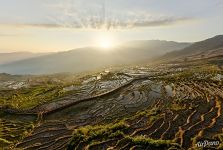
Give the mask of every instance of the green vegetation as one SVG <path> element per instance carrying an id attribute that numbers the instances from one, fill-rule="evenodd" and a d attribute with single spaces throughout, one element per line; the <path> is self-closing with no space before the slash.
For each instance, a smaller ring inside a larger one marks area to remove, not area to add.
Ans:
<path id="1" fill-rule="evenodd" d="M 65 87 L 74 86 L 80 86 L 82 81 L 81 79 L 82 75 L 77 75 L 75 76 L 71 74 L 55 74 L 57 75 L 30 76 L 26 76 L 18 78 L 18 77 L 14 79 L 9 75 L 10 77 L 8 81 L 4 74 L 4 78 L 0 76 L 0 82 L 4 82 L 1 84 L 3 85 L 0 89 L 0 106 L 3 107 L 21 109 L 29 109 L 41 104 L 57 99 L 63 96 L 71 94 L 77 92 L 73 90 L 69 91 L 64 90 Z M 21 87 L 18 88 L 16 84 L 20 84 L 18 83 L 25 83 L 25 85 Z"/>
<path id="2" fill-rule="evenodd" d="M 155 140 L 141 136 L 133 136 L 133 137 L 126 134 L 124 133 L 126 132 L 130 129 L 128 124 L 124 121 L 123 120 L 114 124 L 99 125 L 93 126 L 87 126 L 74 130 L 73 137 L 69 145 L 68 144 L 68 149 L 71 150 L 75 149 L 78 145 L 80 143 L 84 143 L 88 145 L 88 149 L 90 149 L 96 145 L 102 144 L 104 140 L 105 142 L 116 138 L 118 141 L 116 145 L 117 147 L 121 147 L 126 144 L 129 143 L 130 146 L 139 145 L 144 148 L 148 147 L 153 148 L 159 148 L 166 149 L 170 148 L 181 149 L 179 145 L 170 140 Z M 140 114 L 142 114 L 146 111 L 142 111 L 144 112 Z M 118 139 L 120 139 L 122 140 L 118 140 Z"/>
<path id="3" fill-rule="evenodd" d="M 206 65 L 202 66 L 191 66 L 191 69 L 189 65 L 185 71 L 179 71 L 172 74 L 163 76 L 158 78 L 159 81 L 163 81 L 167 83 L 172 83 L 185 81 L 190 80 L 197 81 L 201 81 L 214 82 L 210 79 L 213 77 L 217 74 L 223 74 L 223 71 L 218 69 L 218 67 L 214 65 Z"/>
<path id="4" fill-rule="evenodd" d="M 4 149 L 4 147 L 6 147 L 10 145 L 11 144 L 13 143 L 5 139 L 1 138 L 0 139 L 0 148 Z"/>
<path id="5" fill-rule="evenodd" d="M 34 107 L 38 105 L 59 97 L 63 95 L 64 93 L 61 86 L 45 85 L 47 86 L 37 86 L 28 88 L 24 88 L 16 90 L 11 90 L 7 92 L 1 91 L 5 93 L 0 95 L 0 103 L 1 105 L 19 109 L 25 109 Z"/>
<path id="6" fill-rule="evenodd" d="M 128 122 L 135 122 L 133 121 L 138 119 L 136 118 L 146 117 L 148 118 L 147 125 L 151 124 L 157 120 L 163 115 L 159 109 L 159 108 L 155 107 L 152 109 L 148 109 L 141 111 L 137 112 L 137 113 L 130 117 L 125 117 L 122 119 L 115 122 L 117 123 L 111 123 L 99 125 L 85 126 L 74 130 L 72 139 L 68 145 L 68 149 L 72 150 L 79 146 L 80 143 L 88 145 L 88 149 L 94 148 L 93 147 L 104 143 L 104 142 L 117 139 L 118 142 L 117 142 L 116 146 L 121 146 L 123 142 L 128 142 L 131 146 L 138 145 L 142 146 L 145 148 L 149 146 L 149 147 L 154 148 L 167 148 L 174 147 L 177 149 L 181 149 L 179 145 L 170 140 L 155 140 L 141 136 L 130 136 L 129 137 L 128 132 L 132 130 Z"/>
<path id="7" fill-rule="evenodd" d="M 20 141 L 25 137 L 30 134 L 30 133 L 34 128 L 34 124 L 32 122 L 12 121 L 1 120 L 0 135 L 0 145 L 9 146 L 16 143 Z"/>
<path id="8" fill-rule="evenodd" d="M 81 128 L 75 130 L 73 134 L 75 134 L 74 135 L 69 145 L 68 144 L 68 149 L 73 149 L 79 144 L 77 143 L 83 142 L 87 144 L 91 144 L 96 141 L 101 140 L 103 141 L 109 139 L 117 137 L 124 136 L 124 132 L 128 129 L 128 125 L 125 122 L 121 121 L 120 122 L 113 124 L 102 125 L 90 126 L 81 127 Z"/>
<path id="9" fill-rule="evenodd" d="M 174 141 L 168 140 L 155 140 L 148 138 L 147 138 L 143 136 L 137 136 L 133 137 L 127 136 L 121 140 L 117 143 L 117 146 L 122 145 L 124 144 L 122 143 L 130 143 L 128 144 L 133 146 L 136 145 L 141 146 L 141 147 L 146 149 L 147 148 L 155 149 L 159 148 L 160 149 L 167 149 L 172 148 L 181 149 L 179 144 L 172 142 Z"/>

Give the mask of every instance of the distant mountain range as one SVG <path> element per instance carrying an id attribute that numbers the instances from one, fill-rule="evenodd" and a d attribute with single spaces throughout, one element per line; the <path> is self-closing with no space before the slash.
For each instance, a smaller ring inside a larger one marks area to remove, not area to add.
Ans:
<path id="1" fill-rule="evenodd" d="M 195 59 L 212 57 L 216 56 L 223 55 L 223 35 L 219 35 L 205 40 L 204 41 L 196 42 L 193 44 L 178 51 L 174 51 L 170 52 L 163 56 L 158 59 L 160 59 L 168 61 L 170 60 L 174 61 L 176 60 L 178 61 L 188 59 L 186 60 L 191 60 Z"/>
<path id="2" fill-rule="evenodd" d="M 22 60 L 15 61 L 0 65 L 0 73 L 21 74 L 48 74 L 64 72 L 72 72 L 76 73 L 88 71 L 92 71 L 106 67 L 135 64 L 144 62 L 148 62 L 152 60 L 173 61 L 181 61 L 185 59 L 192 59 L 203 58 L 213 56 L 223 55 L 223 35 L 219 35 L 212 38 L 203 41 L 192 43 L 181 43 L 170 41 L 149 40 L 147 41 L 135 41 L 127 42 L 114 48 L 110 50 L 102 49 L 103 48 L 89 47 L 81 48 L 68 51 L 60 52 L 31 58 L 27 58 Z"/>
<path id="3" fill-rule="evenodd" d="M 133 64 L 147 61 L 151 59 L 159 56 L 171 51 L 175 50 L 179 50 L 186 47 L 190 45 L 190 43 L 180 43 L 169 41 L 150 40 L 148 41 L 133 41 L 125 43 L 113 49 L 109 50 L 104 49 L 100 48 L 92 47 L 81 48 L 68 51 L 60 52 L 48 55 L 16 61 L 1 65 L 0 66 L 0 73 L 21 74 L 44 74 L 64 72 L 75 72 L 75 73 L 87 71 L 91 71 L 105 67 Z"/>
<path id="4" fill-rule="evenodd" d="M 37 57 L 49 54 L 50 53 L 39 53 L 23 52 L 14 52 L 10 53 L 0 53 L 0 65 L 2 64 L 6 64 L 8 63 L 17 61 L 26 59 L 31 58 Z"/>

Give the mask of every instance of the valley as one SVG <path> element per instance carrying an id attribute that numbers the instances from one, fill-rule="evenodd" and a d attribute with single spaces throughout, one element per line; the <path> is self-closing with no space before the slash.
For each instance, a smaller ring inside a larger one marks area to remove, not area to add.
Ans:
<path id="1" fill-rule="evenodd" d="M 127 149 L 137 150 L 144 149 L 198 149 L 197 144 L 200 141 L 211 140 L 218 141 L 218 144 L 210 146 L 209 148 L 221 149 L 223 140 L 223 118 L 222 114 L 223 104 L 223 71 L 216 62 L 211 58 L 202 60 L 183 62 L 152 65 L 131 66 L 122 68 L 112 68 L 100 71 L 83 74 L 62 74 L 31 76 L 13 76 L 5 74 L 0 75 L 4 83 L 1 87 L 1 144 L 7 149 L 22 149 L 31 150 L 56 149 L 90 149 L 94 150 L 103 149 Z"/>

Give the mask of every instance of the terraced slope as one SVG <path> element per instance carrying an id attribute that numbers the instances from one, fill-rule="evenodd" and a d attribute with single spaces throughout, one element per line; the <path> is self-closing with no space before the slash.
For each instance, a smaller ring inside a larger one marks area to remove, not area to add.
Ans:
<path id="1" fill-rule="evenodd" d="M 217 137 L 222 134 L 223 130 L 222 104 L 223 100 L 222 93 L 222 82 L 216 83 L 219 85 L 211 89 L 210 83 L 203 81 L 198 81 L 196 79 L 183 82 L 176 81 L 172 86 L 173 96 L 167 96 L 168 90 L 165 89 L 170 85 L 161 84 L 161 88 L 160 95 L 164 94 L 165 97 L 161 96 L 156 99 L 154 105 L 150 105 L 147 109 L 127 119 L 126 118 L 108 127 L 89 126 L 81 128 L 75 130 L 73 139 L 69 146 L 69 149 L 136 149 L 144 149 L 148 148 L 157 149 L 167 149 L 171 147 L 173 148 L 180 149 L 196 148 L 196 142 L 203 140 L 223 140 Z M 117 130 L 111 129 L 113 126 L 119 126 L 121 121 L 121 127 L 114 127 L 115 128 L 122 128 Z M 216 148 L 220 145 L 216 145 L 212 147 Z M 79 143 L 86 143 L 83 145 Z"/>
<path id="2" fill-rule="evenodd" d="M 12 149 L 41 150 L 74 149 L 78 150 L 89 149 L 95 150 L 102 149 L 116 150 L 165 149 L 182 149 L 197 148 L 197 142 L 207 140 L 215 140 L 220 142 L 211 148 L 220 149 L 222 140 L 223 130 L 223 118 L 222 114 L 223 104 L 223 83 L 222 79 L 217 77 L 223 74 L 221 70 L 207 70 L 202 69 L 195 72 L 188 69 L 182 69 L 176 68 L 173 71 L 165 66 L 155 70 L 151 68 L 143 68 L 123 70 L 123 73 L 115 73 L 108 77 L 97 80 L 92 87 L 80 88 L 78 94 L 74 94 L 62 97 L 52 102 L 41 105 L 36 107 L 38 111 L 32 111 L 29 115 L 19 112 L 21 116 L 27 115 L 31 117 L 27 120 L 33 124 L 32 128 L 18 140 L 13 142 L 15 144 L 8 144 Z M 4 122 L 8 121 L 14 114 L 10 114 L 3 118 Z M 8 141 L 12 141 L 9 137 L 1 136 Z M 6 122 L 3 127 L 11 127 Z M 58 108 L 54 111 L 47 112 L 53 108 Z M 10 131 L 14 131 L 12 127 Z M 77 96 L 82 94 L 82 97 Z"/>

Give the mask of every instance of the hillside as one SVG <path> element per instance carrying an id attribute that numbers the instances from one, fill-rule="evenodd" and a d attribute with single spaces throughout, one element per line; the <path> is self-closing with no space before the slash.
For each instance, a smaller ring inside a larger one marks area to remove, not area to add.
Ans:
<path id="1" fill-rule="evenodd" d="M 133 41 L 127 42 L 121 45 L 121 47 L 128 48 L 133 48 L 135 49 L 148 50 L 149 48 L 150 52 L 149 50 L 150 55 L 154 56 L 163 55 L 161 54 L 166 53 L 171 52 L 176 50 L 177 51 L 182 49 L 191 45 L 190 43 L 181 43 L 179 44 L 178 42 L 170 41 L 152 40 L 149 41 L 149 42 L 145 40 L 135 40 L 137 41 Z"/>
<path id="2" fill-rule="evenodd" d="M 10 53 L 0 53 L 0 65 L 2 64 L 6 64 L 8 63 L 17 61 L 25 59 L 32 58 L 45 55 L 50 54 L 48 53 L 39 53 L 23 52 L 14 52 Z"/>
<path id="3" fill-rule="evenodd" d="M 195 43 L 179 51 L 175 51 L 168 53 L 160 58 L 160 59 L 165 60 L 183 60 L 186 58 L 193 59 L 197 58 L 210 57 L 221 55 L 223 54 L 223 35 L 219 35 L 199 42 L 195 42 Z"/>
<path id="4" fill-rule="evenodd" d="M 142 62 L 147 61 L 153 58 L 164 54 L 172 50 L 178 50 L 185 47 L 189 45 L 188 43 L 180 43 L 165 41 L 157 41 L 151 40 L 153 41 L 139 41 L 135 42 L 133 41 L 129 43 L 119 46 L 111 50 L 105 50 L 103 49 L 90 47 L 77 49 L 53 54 L 45 56 L 27 59 L 6 64 L 0 66 L 0 72 L 4 73 L 17 74 L 42 74 L 64 72 L 79 72 L 90 71 L 98 69 L 105 67 L 120 65 L 125 65 L 138 63 Z"/>

